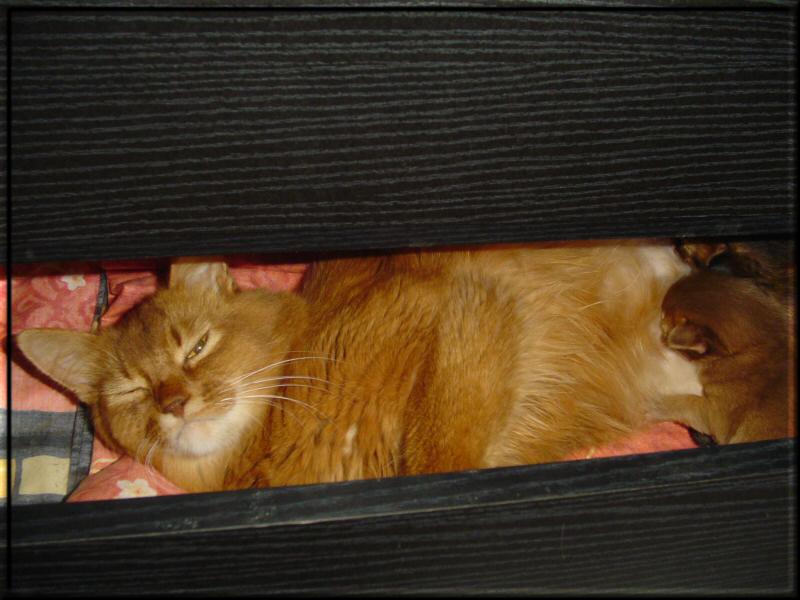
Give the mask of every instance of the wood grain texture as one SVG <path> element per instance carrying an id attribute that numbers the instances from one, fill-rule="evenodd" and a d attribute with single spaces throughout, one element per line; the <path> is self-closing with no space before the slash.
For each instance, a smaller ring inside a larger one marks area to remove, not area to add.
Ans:
<path id="1" fill-rule="evenodd" d="M 296 9 L 383 8 L 416 10 L 421 9 L 513 9 L 517 8 L 532 9 L 654 8 L 678 9 L 683 8 L 795 8 L 795 0 L 315 0 L 311 2 L 307 0 L 13 0 L 13 6 L 20 8 L 40 8 L 49 9 L 62 7 L 69 8 L 154 8 L 185 9 L 208 8 L 251 8 L 258 9 L 289 8 Z"/>
<path id="2" fill-rule="evenodd" d="M 161 591 L 254 594 L 301 593 L 354 594 L 389 593 L 444 593 L 451 594 L 593 592 L 790 592 L 794 587 L 795 467 L 793 439 L 719 448 L 409 478 L 165 498 L 13 508 L 13 590 L 26 593 L 126 594 Z"/>
<path id="3" fill-rule="evenodd" d="M 7 247 L 8 243 L 7 232 L 7 197 L 8 193 L 7 182 L 7 112 L 7 42 L 6 38 L 7 22 L 7 9 L 0 5 L 0 265 L 0 277 L 7 278 Z M 7 532 L 6 528 L 7 516 L 5 508 L 5 498 L 0 509 L 0 588 L 5 589 L 5 584 L 7 580 Z M 3 421 L 0 425 L 0 442 L 3 446 L 2 454 L 5 461 L 9 456 L 9 441 L 8 437 L 10 416 L 4 411 Z M 9 366 L 6 357 L 5 365 L 6 369 L 0 377 L 6 378 L 6 385 L 9 378 Z M 3 474 L 4 481 L 0 485 L 8 489 L 7 475 Z M 7 338 L 7 329 L 0 332 L 3 337 Z M 5 302 L 4 311 L 8 311 L 8 302 Z M 9 322 L 7 313 L 4 317 L 5 323 Z M 4 348 L 4 353 L 7 358 L 10 353 Z"/>
<path id="4" fill-rule="evenodd" d="M 645 235 L 794 234 L 794 13 L 788 10 L 713 11 L 335 12 L 15 12 L 13 16 L 13 259 L 20 262 L 74 258 L 114 258 L 223 252 L 352 250 L 459 243 Z M 13 508 L 12 571 L 15 592 L 91 594 L 170 593 L 426 593 L 465 594 L 641 592 L 783 593 L 796 590 L 795 556 L 796 496 L 794 441 L 403 479 L 114 502 Z"/>
<path id="5" fill-rule="evenodd" d="M 356 250 L 449 244 L 624 236 L 789 234 L 794 232 L 794 176 L 792 167 L 794 12 L 767 9 L 740 11 L 422 11 L 72 12 L 14 11 L 12 19 L 13 261 L 249 252 Z"/>
<path id="6" fill-rule="evenodd" d="M 8 139 L 7 132 L 7 94 L 8 88 L 7 65 L 7 9 L 0 5 L 0 264 L 5 265 L 8 244 L 7 235 L 7 198 L 8 194 L 7 181 L 7 143 Z"/>

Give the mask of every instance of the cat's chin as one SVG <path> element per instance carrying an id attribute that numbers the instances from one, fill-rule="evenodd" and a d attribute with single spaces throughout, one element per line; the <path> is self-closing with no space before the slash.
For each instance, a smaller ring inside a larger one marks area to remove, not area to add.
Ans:
<path id="1" fill-rule="evenodd" d="M 174 437 L 173 445 L 180 453 L 191 456 L 198 457 L 205 456 L 213 453 L 219 450 L 221 446 L 217 440 L 215 422 L 219 419 L 208 418 L 204 419 L 199 419 L 185 420 L 179 427 Z M 220 427 L 217 423 L 216 428 Z"/>
<path id="2" fill-rule="evenodd" d="M 176 455 L 187 457 L 203 457 L 211 455 L 231 446 L 231 440 L 237 439 L 241 429 L 240 421 L 234 411 L 230 411 L 220 416 L 208 417 L 183 418 L 170 415 L 161 415 L 160 422 L 162 436 L 166 441 L 166 447 Z"/>

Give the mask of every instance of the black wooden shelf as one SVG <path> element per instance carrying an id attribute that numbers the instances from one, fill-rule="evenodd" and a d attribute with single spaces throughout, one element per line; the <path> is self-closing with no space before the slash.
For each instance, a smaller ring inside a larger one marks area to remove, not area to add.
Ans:
<path id="1" fill-rule="evenodd" d="M 794 440 L 785 440 L 723 447 L 437 475 L 234 492 L 72 504 L 20 506 L 12 509 L 12 588 L 19 593 L 110 595 L 147 593 L 328 594 L 419 593 L 472 594 L 623 593 L 783 593 L 796 587 L 793 554 L 796 522 Z"/>
<path id="2" fill-rule="evenodd" d="M 582 1 L 556 6 L 548 1 L 316 2 L 317 11 L 296 0 L 238 2 L 153 0 L 126 4 L 151 10 L 111 10 L 108 0 L 21 0 L 0 10 L 0 70 L 10 84 L 0 90 L 0 128 L 11 144 L 0 148 L 0 188 L 11 200 L 9 230 L 0 218 L 0 254 L 14 263 L 248 252 L 297 256 L 437 245 L 644 236 L 794 236 L 796 231 L 794 156 L 796 145 L 796 8 L 787 0 L 740 3 L 693 1 Z M 542 594 L 681 593 L 786 594 L 796 591 L 796 471 L 794 440 L 423 477 L 120 501 L 11 507 L 9 591 L 19 595 L 242 594 Z M 261 10 L 222 10 L 228 3 Z"/>
<path id="3" fill-rule="evenodd" d="M 452 244 L 644 236 L 794 234 L 795 227 L 793 172 L 794 100 L 794 13 L 785 7 L 758 10 L 438 11 L 32 11 L 17 9 L 11 13 L 12 258 L 14 262 L 247 252 L 358 250 Z"/>

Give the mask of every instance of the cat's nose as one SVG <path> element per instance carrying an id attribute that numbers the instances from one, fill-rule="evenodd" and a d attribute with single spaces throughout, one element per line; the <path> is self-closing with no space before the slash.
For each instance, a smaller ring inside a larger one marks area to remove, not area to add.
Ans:
<path id="1" fill-rule="evenodd" d="M 182 417 L 184 413 L 184 407 L 189 398 L 183 396 L 169 398 L 162 402 L 162 409 L 164 412 L 172 414 L 176 416 Z"/>
<path id="2" fill-rule="evenodd" d="M 175 382 L 164 382 L 159 387 L 156 394 L 159 407 L 162 412 L 172 414 L 176 416 L 183 417 L 185 406 L 189 399 L 189 394 L 182 384 Z"/>

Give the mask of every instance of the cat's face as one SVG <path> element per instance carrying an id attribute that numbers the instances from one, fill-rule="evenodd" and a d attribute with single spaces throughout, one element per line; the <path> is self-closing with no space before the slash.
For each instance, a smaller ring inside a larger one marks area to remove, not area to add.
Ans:
<path id="1" fill-rule="evenodd" d="M 198 263 L 173 266 L 169 288 L 161 290 L 126 314 L 118 323 L 96 335 L 62 330 L 29 330 L 18 334 L 18 346 L 37 368 L 74 393 L 92 408 L 98 432 L 146 463 L 158 451 L 186 457 L 206 457 L 237 444 L 244 432 L 263 423 L 270 396 L 276 394 L 291 331 L 287 331 L 284 308 L 289 296 L 256 291 L 238 292 L 223 263 Z"/>

